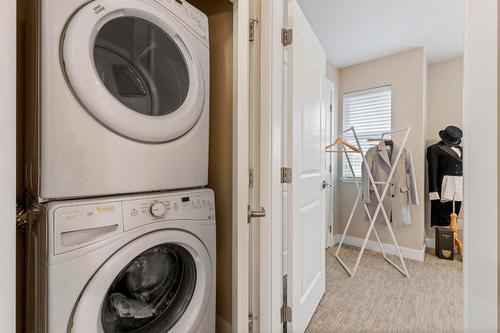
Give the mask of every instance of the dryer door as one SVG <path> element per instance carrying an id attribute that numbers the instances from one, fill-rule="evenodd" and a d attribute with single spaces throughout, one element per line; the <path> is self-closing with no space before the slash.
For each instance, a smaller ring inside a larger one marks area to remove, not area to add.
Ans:
<path id="1" fill-rule="evenodd" d="M 205 97 L 205 84 L 200 63 L 196 57 L 208 56 L 208 51 L 201 55 L 196 53 L 195 43 L 199 43 L 191 34 L 170 12 L 162 7 L 142 1 L 132 0 L 110 1 L 103 0 L 90 2 L 76 13 L 68 24 L 62 42 L 62 53 L 64 70 L 75 95 L 94 118 L 110 129 L 125 137 L 143 142 L 160 143 L 175 139 L 186 133 L 196 124 L 203 110 Z"/>
<path id="2" fill-rule="evenodd" d="M 208 308 L 209 300 L 212 284 L 212 265 L 208 252 L 199 239 L 188 233 L 176 230 L 161 230 L 138 238 L 117 251 L 96 273 L 89 282 L 76 306 L 72 320 L 71 331 L 76 333 L 103 332 L 107 333 L 116 332 L 152 333 L 175 332 L 195 332 Z"/>

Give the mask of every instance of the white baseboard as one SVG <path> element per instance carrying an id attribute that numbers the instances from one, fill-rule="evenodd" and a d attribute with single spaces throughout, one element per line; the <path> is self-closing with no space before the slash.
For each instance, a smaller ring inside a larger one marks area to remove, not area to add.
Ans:
<path id="1" fill-rule="evenodd" d="M 399 246 L 403 257 L 405 258 L 422 262 L 425 260 L 425 243 L 422 249 L 420 250 Z M 360 248 L 363 243 L 363 239 L 346 235 L 343 245 L 344 244 Z M 385 253 L 393 255 L 397 255 L 396 247 L 392 244 L 382 243 Z M 366 249 L 378 252 L 381 252 L 379 246 L 377 242 L 372 240 L 368 240 L 366 247 Z M 333 237 L 335 245 L 339 243 L 342 235 L 338 234 Z"/>
<path id="2" fill-rule="evenodd" d="M 425 243 L 427 248 L 431 248 L 435 249 L 435 239 L 431 238 L 426 238 Z"/>
<path id="3" fill-rule="evenodd" d="M 225 333 L 231 333 L 232 331 L 232 327 L 230 323 L 218 316 L 217 315 L 216 320 L 217 324 L 216 324 L 218 331 L 218 332 Z"/>

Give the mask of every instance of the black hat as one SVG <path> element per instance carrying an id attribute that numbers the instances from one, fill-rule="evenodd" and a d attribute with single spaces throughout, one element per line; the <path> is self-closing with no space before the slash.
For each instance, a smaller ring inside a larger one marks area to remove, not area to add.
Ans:
<path id="1" fill-rule="evenodd" d="M 440 131 L 439 134 L 440 137 L 446 144 L 451 145 L 457 145 L 461 143 L 461 140 L 463 136 L 463 133 L 461 129 L 455 126 L 449 126 L 445 129 Z"/>

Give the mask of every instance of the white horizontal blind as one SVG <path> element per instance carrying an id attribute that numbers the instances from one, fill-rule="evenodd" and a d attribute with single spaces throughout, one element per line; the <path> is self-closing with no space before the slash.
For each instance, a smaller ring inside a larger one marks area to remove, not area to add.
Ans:
<path id="1" fill-rule="evenodd" d="M 391 130 L 391 112 L 392 108 L 391 101 L 391 86 L 385 86 L 383 87 L 345 94 L 343 98 L 343 128 L 346 129 L 352 126 L 354 127 L 358 136 L 362 148 L 365 153 L 372 146 L 377 142 L 368 142 L 367 138 L 377 138 L 381 136 L 382 132 Z M 360 154 L 351 153 L 349 154 L 354 171 L 357 177 L 361 177 L 362 158 Z M 344 154 L 343 157 L 343 178 L 353 178 L 348 162 Z M 351 131 L 345 134 L 346 139 L 356 145 L 354 136 Z"/>

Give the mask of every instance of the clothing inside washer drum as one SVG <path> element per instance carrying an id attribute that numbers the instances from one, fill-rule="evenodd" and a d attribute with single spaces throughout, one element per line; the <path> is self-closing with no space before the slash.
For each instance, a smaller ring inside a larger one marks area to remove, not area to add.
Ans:
<path id="1" fill-rule="evenodd" d="M 167 332 L 178 322 L 186 310 L 192 298 L 196 284 L 196 266 L 191 254 L 182 246 L 175 244 L 163 244 L 154 247 L 142 253 L 130 262 L 120 273 L 112 283 L 104 299 L 101 311 L 101 321 L 105 333 L 149 332 Z"/>

